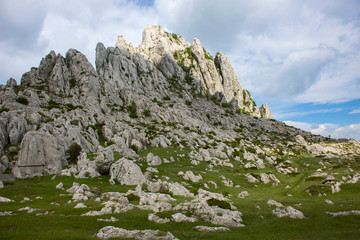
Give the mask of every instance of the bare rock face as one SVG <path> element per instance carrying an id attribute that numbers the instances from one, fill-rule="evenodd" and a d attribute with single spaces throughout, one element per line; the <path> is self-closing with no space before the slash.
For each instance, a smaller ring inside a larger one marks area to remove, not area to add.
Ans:
<path id="1" fill-rule="evenodd" d="M 47 133 L 30 131 L 25 135 L 23 140 L 21 144 L 21 150 L 19 154 L 19 158 L 13 170 L 13 174 L 18 178 L 25 178 L 37 176 L 41 176 L 51 174 L 56 174 L 60 173 L 62 168 L 66 163 L 64 152 L 60 149 L 58 149 L 58 143 L 55 137 Z"/>
<path id="2" fill-rule="evenodd" d="M 271 113 L 267 103 L 265 103 L 260 107 L 259 111 L 260 109 L 260 114 L 262 118 L 270 119 L 274 119 L 273 115 Z"/>
<path id="3" fill-rule="evenodd" d="M 118 182 L 119 182 L 124 185 L 140 185 L 146 182 L 146 180 L 139 166 L 135 163 L 132 161 L 125 158 L 123 158 L 112 164 L 110 171 L 110 175 L 111 177 L 110 181 L 114 181 L 115 178 Z"/>

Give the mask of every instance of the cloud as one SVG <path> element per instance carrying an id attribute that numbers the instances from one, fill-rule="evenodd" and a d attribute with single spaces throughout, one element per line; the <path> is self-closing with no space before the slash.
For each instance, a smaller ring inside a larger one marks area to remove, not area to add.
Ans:
<path id="1" fill-rule="evenodd" d="M 145 0 L 103 0 L 100 7 L 98 1 L 93 0 L 85 1 L 60 0 L 46 1 L 34 0 L 14 1 L 0 1 L 0 53 L 0 83 L 4 83 L 11 75 L 19 79 L 22 73 L 39 64 L 40 59 L 52 49 L 63 54 L 70 48 L 75 48 L 81 51 L 93 62 L 96 43 L 100 41 L 109 46 L 113 46 L 118 34 L 124 35 L 126 39 L 136 45 L 140 43 L 142 30 L 149 23 L 163 25 L 168 31 L 181 34 L 189 41 L 196 37 L 200 39 L 205 47 L 213 54 L 218 51 L 223 51 L 230 57 L 244 87 L 252 92 L 265 98 L 276 97 L 282 100 L 305 103 L 310 102 L 320 103 L 349 101 L 360 97 L 360 73 L 358 66 L 360 59 L 360 2 L 356 0 L 335 1 L 327 0 L 284 0 L 262 1 L 232 0 L 225 1 L 207 0 Z"/>
<path id="2" fill-rule="evenodd" d="M 358 109 L 354 109 L 353 111 L 349 112 L 349 114 L 360 114 L 360 108 L 356 108 Z"/>
<path id="3" fill-rule="evenodd" d="M 321 113 L 335 113 L 343 111 L 343 109 L 341 108 L 331 108 L 329 109 L 324 109 L 316 110 L 301 112 L 273 112 L 273 116 L 277 119 L 281 119 L 295 117 L 310 115 Z"/>
<path id="4" fill-rule="evenodd" d="M 146 25 L 150 23 L 157 24 L 158 20 L 157 16 L 153 8 L 148 6 L 152 3 L 147 1 L 145 6 L 136 5 L 136 1 L 114 0 L 103 0 L 100 7 L 98 1 L 92 0 L 85 1 L 59 0 L 48 1 L 32 0 L 19 1 L 0 1 L 0 31 L 2 32 L 0 40 L 0 83 L 5 83 L 10 77 L 14 77 L 19 81 L 21 76 L 24 72 L 29 71 L 32 66 L 38 66 L 41 59 L 51 50 L 53 50 L 64 55 L 69 48 L 73 48 L 77 49 L 85 54 L 91 62 L 94 62 L 96 43 L 100 41 L 109 46 L 114 46 L 118 35 L 124 35 L 126 39 L 138 45 L 141 41 L 141 34 Z"/>
<path id="5" fill-rule="evenodd" d="M 288 125 L 293 126 L 309 132 L 327 137 L 330 136 L 334 138 L 352 138 L 357 140 L 360 141 L 360 123 L 358 124 L 352 124 L 344 126 L 338 126 L 340 125 L 326 123 L 320 124 L 316 124 L 314 123 L 312 124 L 304 122 L 288 121 L 283 121 Z"/>

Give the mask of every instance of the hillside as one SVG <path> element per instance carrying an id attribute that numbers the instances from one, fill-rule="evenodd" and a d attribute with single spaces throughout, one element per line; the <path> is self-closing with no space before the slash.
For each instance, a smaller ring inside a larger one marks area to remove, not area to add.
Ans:
<path id="1" fill-rule="evenodd" d="M 165 32 L 161 27 L 149 25 L 144 31 L 142 44 L 135 48 L 120 35 L 115 46 L 106 48 L 102 43 L 97 43 L 95 68 L 78 50 L 70 49 L 64 57 L 52 51 L 35 67 L 22 76 L 20 85 L 12 78 L 0 89 L 0 182 L 0 197 L 0 230 L 10 239 L 20 238 L 51 237 L 81 239 L 94 238 L 94 234 L 101 238 L 115 237 L 148 239 L 238 238 L 239 234 L 245 238 L 272 238 L 268 231 L 276 238 L 309 239 L 323 239 L 328 235 L 346 239 L 359 237 L 359 217 L 360 143 L 354 140 L 335 140 L 312 134 L 274 120 L 267 104 L 258 107 L 247 90 L 243 89 L 228 58 L 222 53 L 217 53 L 213 59 L 196 38 L 192 44 L 178 35 Z M 161 233 L 172 232 L 159 237 L 157 232 L 129 232 L 115 227 L 131 230 L 160 229 Z M 336 217 L 331 214 L 341 211 L 350 216 Z M 330 232 L 323 228 L 327 224 L 333 228 Z M 277 230 L 282 226 L 289 227 L 282 232 Z M 38 229 L 36 233 L 31 233 L 34 226 Z M 80 227 L 78 221 L 84 222 Z"/>

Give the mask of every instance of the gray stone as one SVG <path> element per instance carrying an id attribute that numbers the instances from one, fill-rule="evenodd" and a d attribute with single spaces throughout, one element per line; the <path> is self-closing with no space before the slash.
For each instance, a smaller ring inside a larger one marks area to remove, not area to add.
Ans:
<path id="1" fill-rule="evenodd" d="M 52 174 L 57 174 L 61 172 L 62 168 L 66 163 L 64 151 L 58 148 L 58 143 L 55 137 L 47 133 L 30 131 L 26 134 L 21 144 L 21 150 L 19 154 L 19 158 L 14 167 L 13 170 L 15 177 L 20 178 L 24 178 L 47 175 Z"/>
<path id="2" fill-rule="evenodd" d="M 101 228 L 97 234 L 96 235 L 97 237 L 102 239 L 115 238 L 140 239 L 139 240 L 145 239 L 162 240 L 178 240 L 169 232 L 164 236 L 159 236 L 160 231 L 158 230 L 128 230 L 111 226 L 107 226 L 102 228 Z"/>
<path id="3" fill-rule="evenodd" d="M 110 175 L 111 179 L 109 180 L 113 180 L 115 179 L 119 182 L 124 185 L 140 185 L 146 182 L 146 180 L 139 166 L 135 163 L 132 161 L 125 158 L 123 158 L 112 164 L 110 171 Z"/>

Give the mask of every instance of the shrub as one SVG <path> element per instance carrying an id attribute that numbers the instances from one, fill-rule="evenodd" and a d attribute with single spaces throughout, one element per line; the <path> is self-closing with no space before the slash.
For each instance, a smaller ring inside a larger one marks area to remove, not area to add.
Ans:
<path id="1" fill-rule="evenodd" d="M 5 107 L 1 107 L 3 108 L 0 108 L 0 113 L 5 112 L 11 111 L 10 110 L 10 109 Z"/>
<path id="2" fill-rule="evenodd" d="M 165 100 L 171 100 L 169 96 L 165 96 L 164 98 L 163 96 L 163 100 L 167 101 Z"/>
<path id="3" fill-rule="evenodd" d="M 17 102 L 23 104 L 24 105 L 28 105 L 29 104 L 29 100 L 27 98 L 23 97 L 18 97 L 16 100 Z"/>
<path id="4" fill-rule="evenodd" d="M 186 105 L 191 106 L 192 105 L 192 101 L 186 100 L 185 103 Z"/>
<path id="5" fill-rule="evenodd" d="M 67 160 L 69 161 L 67 162 L 74 163 L 74 165 L 77 161 L 78 156 L 79 156 L 82 149 L 80 145 L 76 143 L 73 143 L 66 152 L 66 153 L 68 156 Z"/>
<path id="6" fill-rule="evenodd" d="M 139 202 L 140 201 L 140 197 L 139 196 L 134 194 L 135 193 L 131 193 L 127 195 L 124 196 L 127 197 L 130 202 Z"/>
<path id="7" fill-rule="evenodd" d="M 208 205 L 211 206 L 217 206 L 224 209 L 231 209 L 231 207 L 229 203 L 225 201 L 220 200 L 212 198 L 208 200 L 207 201 Z"/>
<path id="8" fill-rule="evenodd" d="M 135 102 L 133 101 L 131 105 L 127 107 L 127 109 L 129 113 L 129 117 L 132 118 L 138 118 L 137 111 L 137 106 Z"/>
<path id="9" fill-rule="evenodd" d="M 74 88 L 76 85 L 76 79 L 72 78 L 73 79 L 70 79 L 69 83 L 70 81 L 70 88 Z"/>
<path id="10" fill-rule="evenodd" d="M 50 110 L 50 109 L 55 108 L 60 108 L 60 104 L 53 100 L 49 100 L 47 108 Z"/>

